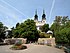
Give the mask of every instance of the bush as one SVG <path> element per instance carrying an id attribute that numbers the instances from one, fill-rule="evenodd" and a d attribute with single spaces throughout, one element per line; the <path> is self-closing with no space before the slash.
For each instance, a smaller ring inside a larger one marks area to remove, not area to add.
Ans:
<path id="1" fill-rule="evenodd" d="M 43 32 L 41 33 L 39 33 L 39 37 L 42 38 L 49 38 L 50 36 L 50 34 L 47 34 Z"/>
<path id="2" fill-rule="evenodd" d="M 21 40 L 17 40 L 15 44 L 10 48 L 14 50 L 20 50 L 28 48 L 27 47 L 27 46 L 22 45 L 22 41 Z"/>
<path id="3" fill-rule="evenodd" d="M 13 45 L 10 49 L 14 50 L 18 50 L 27 49 L 27 46 L 22 45 L 18 46 L 17 45 Z"/>

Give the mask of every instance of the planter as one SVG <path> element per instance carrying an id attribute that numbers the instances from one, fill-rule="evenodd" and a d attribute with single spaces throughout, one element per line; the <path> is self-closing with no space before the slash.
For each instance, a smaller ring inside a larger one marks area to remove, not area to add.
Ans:
<path id="1" fill-rule="evenodd" d="M 27 49 L 27 46 L 22 45 L 16 46 L 18 45 L 14 45 L 9 49 L 16 50 L 20 50 Z"/>

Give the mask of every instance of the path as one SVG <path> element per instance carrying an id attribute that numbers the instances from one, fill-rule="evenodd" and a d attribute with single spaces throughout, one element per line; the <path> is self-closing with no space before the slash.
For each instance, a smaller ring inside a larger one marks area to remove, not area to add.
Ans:
<path id="1" fill-rule="evenodd" d="M 30 44 L 32 45 L 29 44 L 27 45 L 28 49 L 22 50 L 14 50 L 8 49 L 12 46 L 10 45 L 0 46 L 0 53 L 65 53 L 61 50 L 53 47 L 46 46 L 44 45 L 45 46 L 41 45 L 36 45 Z"/>

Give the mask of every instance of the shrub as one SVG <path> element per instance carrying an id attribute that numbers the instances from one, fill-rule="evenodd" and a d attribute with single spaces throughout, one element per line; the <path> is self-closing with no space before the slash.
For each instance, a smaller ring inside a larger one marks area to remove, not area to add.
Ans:
<path id="1" fill-rule="evenodd" d="M 10 49 L 14 50 L 18 50 L 27 49 L 27 46 L 22 45 L 18 46 L 17 45 L 13 45 Z"/>
<path id="2" fill-rule="evenodd" d="M 14 50 L 20 50 L 28 48 L 27 47 L 27 46 L 22 45 L 22 41 L 21 40 L 17 40 L 15 44 L 10 48 Z"/>
<path id="3" fill-rule="evenodd" d="M 47 34 L 43 32 L 41 33 L 39 33 L 39 37 L 42 38 L 49 38 L 50 36 L 50 34 Z"/>

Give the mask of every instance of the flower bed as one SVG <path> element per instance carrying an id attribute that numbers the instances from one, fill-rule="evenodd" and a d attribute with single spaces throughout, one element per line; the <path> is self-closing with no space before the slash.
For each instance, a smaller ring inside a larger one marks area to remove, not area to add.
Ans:
<path id="1" fill-rule="evenodd" d="M 14 50 L 18 50 L 27 49 L 27 46 L 22 45 L 18 46 L 17 45 L 13 45 L 10 49 Z"/>
<path id="2" fill-rule="evenodd" d="M 23 43 L 19 40 L 17 41 L 16 42 L 10 49 L 14 50 L 18 50 L 27 49 L 27 46 L 21 44 Z"/>

